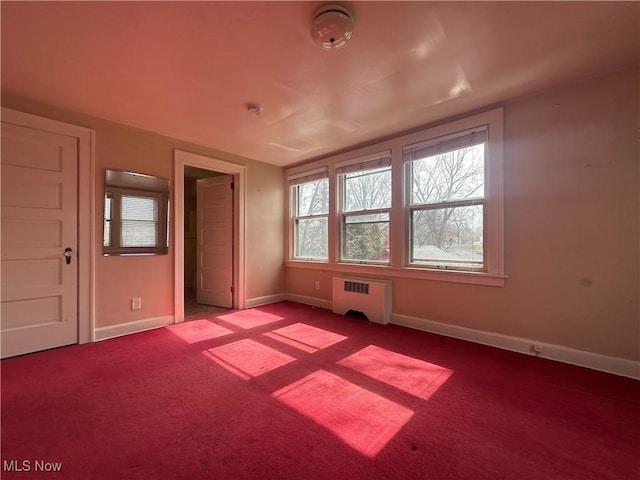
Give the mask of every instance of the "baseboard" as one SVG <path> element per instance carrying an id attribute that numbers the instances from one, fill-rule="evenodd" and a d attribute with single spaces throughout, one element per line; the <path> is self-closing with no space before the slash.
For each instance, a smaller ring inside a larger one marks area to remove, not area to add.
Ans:
<path id="1" fill-rule="evenodd" d="M 251 308 L 263 305 L 274 303 L 281 301 L 286 300 L 286 294 L 280 293 L 281 294 L 276 294 L 258 297 L 252 298 L 246 300 L 246 308 Z"/>
<path id="2" fill-rule="evenodd" d="M 326 309 L 331 310 L 332 308 L 332 303 L 330 300 L 326 300 L 315 297 L 305 296 L 294 294 L 288 293 L 285 294 L 286 300 Z"/>
<path id="3" fill-rule="evenodd" d="M 391 323 L 407 327 L 495 347 L 579 366 L 640 380 L 640 362 L 588 352 L 551 344 L 542 343 L 537 341 L 482 331 L 460 326 L 452 325 L 400 314 L 392 314 Z M 540 347 L 540 353 L 534 353 L 532 348 L 534 344 Z"/>
<path id="4" fill-rule="evenodd" d="M 168 316 L 156 317 L 110 326 L 95 328 L 95 340 L 98 341 L 143 331 L 170 325 L 174 324 L 174 315 L 166 315 Z"/>

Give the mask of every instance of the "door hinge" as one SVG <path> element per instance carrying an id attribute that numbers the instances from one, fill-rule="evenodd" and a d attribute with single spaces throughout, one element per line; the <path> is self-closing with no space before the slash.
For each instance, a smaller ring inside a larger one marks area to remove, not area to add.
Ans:
<path id="1" fill-rule="evenodd" d="M 234 293 L 234 288 L 232 285 L 230 288 L 230 292 L 233 293 Z"/>
<path id="2" fill-rule="evenodd" d="M 235 184 L 236 183 L 232 182 L 230 184 L 232 191 L 235 187 Z"/>

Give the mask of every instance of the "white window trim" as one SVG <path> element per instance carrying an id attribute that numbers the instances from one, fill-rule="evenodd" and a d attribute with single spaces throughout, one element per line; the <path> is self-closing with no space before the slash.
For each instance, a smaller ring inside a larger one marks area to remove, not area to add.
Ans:
<path id="1" fill-rule="evenodd" d="M 447 123 L 435 126 L 348 152 L 295 167 L 286 171 L 287 176 L 296 175 L 327 167 L 329 174 L 329 261 L 313 262 L 292 259 L 291 231 L 287 237 L 288 241 L 286 267 L 317 269 L 327 271 L 451 282 L 495 286 L 504 286 L 507 278 L 504 268 L 503 143 L 503 108 L 498 108 Z M 484 247 L 486 251 L 486 272 L 470 272 L 405 266 L 408 236 L 405 204 L 403 147 L 479 126 L 488 125 L 485 203 L 488 212 L 485 218 L 487 235 Z M 390 265 L 368 264 L 356 264 L 339 262 L 341 243 L 340 239 L 341 217 L 338 210 L 338 186 L 336 167 L 374 157 L 387 150 L 391 150 L 392 162 L 392 204 L 390 218 Z M 288 196 L 287 201 L 287 216 L 291 219 L 290 200 Z"/>

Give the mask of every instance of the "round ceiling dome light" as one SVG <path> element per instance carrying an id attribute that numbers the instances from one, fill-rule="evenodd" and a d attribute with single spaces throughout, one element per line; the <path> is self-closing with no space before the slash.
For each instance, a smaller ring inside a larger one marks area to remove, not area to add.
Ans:
<path id="1" fill-rule="evenodd" d="M 353 31 L 353 19 L 351 13 L 344 7 L 337 5 L 325 5 L 316 12 L 313 19 L 311 29 L 311 38 L 321 47 L 327 49 L 335 49 L 343 47 L 350 41 Z"/>
<path id="2" fill-rule="evenodd" d="M 261 106 L 257 104 L 248 104 L 246 108 L 249 115 L 256 117 L 260 117 L 262 114 L 263 110 Z"/>

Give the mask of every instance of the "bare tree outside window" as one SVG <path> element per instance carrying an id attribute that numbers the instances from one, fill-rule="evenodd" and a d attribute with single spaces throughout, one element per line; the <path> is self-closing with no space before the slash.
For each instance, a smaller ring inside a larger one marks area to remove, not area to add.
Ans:
<path id="1" fill-rule="evenodd" d="M 503 286 L 506 278 L 504 266 L 503 110 L 499 108 L 427 128 L 372 145 L 287 170 L 291 211 L 288 233 L 292 241 L 290 255 L 292 267 L 304 267 L 304 260 L 335 265 L 342 272 L 396 276 L 475 284 Z"/>
<path id="2" fill-rule="evenodd" d="M 294 237 L 294 258 L 328 259 L 328 222 L 329 202 L 328 181 L 327 177 L 293 186 L 292 191 L 295 204 L 294 209 Z"/>
<path id="3" fill-rule="evenodd" d="M 389 257 L 389 224 L 391 201 L 391 166 L 382 167 L 342 174 L 343 190 L 343 205 L 342 260 L 348 261 L 388 263 Z"/>
<path id="4" fill-rule="evenodd" d="M 481 268 L 483 264 L 484 206 L 485 175 L 484 142 L 423 158 L 415 159 L 409 163 L 411 177 L 410 214 L 411 242 L 411 263 L 422 264 L 433 264 L 447 268 Z"/>

